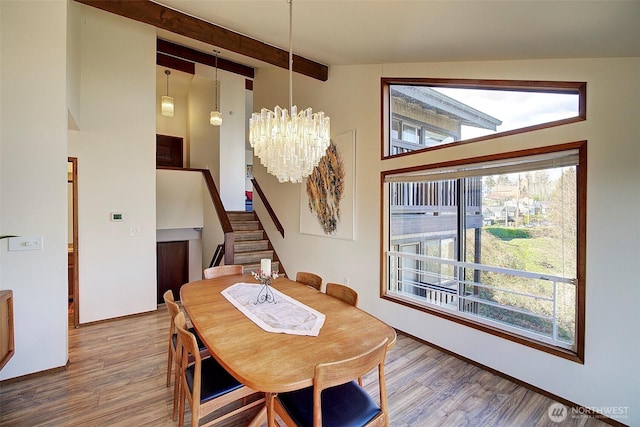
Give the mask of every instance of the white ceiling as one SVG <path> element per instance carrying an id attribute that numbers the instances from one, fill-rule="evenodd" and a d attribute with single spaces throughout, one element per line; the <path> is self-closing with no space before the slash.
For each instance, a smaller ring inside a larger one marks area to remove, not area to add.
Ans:
<path id="1" fill-rule="evenodd" d="M 583 58 L 640 56 L 640 1 L 607 0 L 603 1 L 579 0 L 545 1 L 510 0 L 493 1 L 431 0 L 295 0 L 293 6 L 293 49 L 296 54 L 330 66 L 359 64 L 530 59 L 545 58 Z M 286 0 L 157 0 L 158 3 L 288 51 L 288 4 Z M 212 52 L 213 46 L 160 30 L 159 36 L 203 51 Z M 254 67 L 265 66 L 261 62 L 222 50 L 221 56 Z"/>

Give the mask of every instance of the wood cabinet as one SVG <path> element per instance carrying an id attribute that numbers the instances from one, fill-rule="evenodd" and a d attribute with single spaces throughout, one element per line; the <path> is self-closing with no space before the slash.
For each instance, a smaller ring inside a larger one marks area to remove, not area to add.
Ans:
<path id="1" fill-rule="evenodd" d="M 14 353 L 14 335 L 13 312 L 13 295 L 11 290 L 2 290 L 0 293 L 0 369 L 2 369 L 13 355 Z"/>

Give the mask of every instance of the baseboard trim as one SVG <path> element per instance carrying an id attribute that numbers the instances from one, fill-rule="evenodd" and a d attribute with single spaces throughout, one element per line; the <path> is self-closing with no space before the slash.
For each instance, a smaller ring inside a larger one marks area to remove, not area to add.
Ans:
<path id="1" fill-rule="evenodd" d="M 59 372 L 64 371 L 67 369 L 69 362 L 68 359 L 65 365 L 36 372 L 3 380 L 0 381 L 0 385 L 12 383 L 34 378 L 40 377 Z"/>
<path id="2" fill-rule="evenodd" d="M 588 408 L 577 404 L 538 387 L 528 383 L 504 373 L 461 355 L 403 331 L 396 329 L 398 333 L 406 336 L 461 360 L 465 362 L 480 368 L 500 377 L 504 378 L 521 386 L 558 402 L 570 408 L 577 410 L 582 415 L 586 415 L 590 417 L 595 418 L 607 424 L 618 427 L 628 427 L 627 425 L 604 415 L 596 412 Z"/>

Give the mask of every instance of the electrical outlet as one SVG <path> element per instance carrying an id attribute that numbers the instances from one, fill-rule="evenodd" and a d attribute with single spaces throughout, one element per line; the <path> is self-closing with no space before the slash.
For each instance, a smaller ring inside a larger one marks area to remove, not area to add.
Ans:
<path id="1" fill-rule="evenodd" d="M 141 233 L 141 229 L 138 225 L 137 227 L 132 226 L 131 228 L 130 226 L 129 233 L 130 237 L 138 237 Z"/>

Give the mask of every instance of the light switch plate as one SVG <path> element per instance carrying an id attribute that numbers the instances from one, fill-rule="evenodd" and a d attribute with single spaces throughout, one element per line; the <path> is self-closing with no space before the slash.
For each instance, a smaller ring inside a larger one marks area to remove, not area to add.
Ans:
<path id="1" fill-rule="evenodd" d="M 8 247 L 8 251 L 24 251 L 43 250 L 43 236 L 36 236 L 34 237 L 17 237 L 9 238 Z"/>

